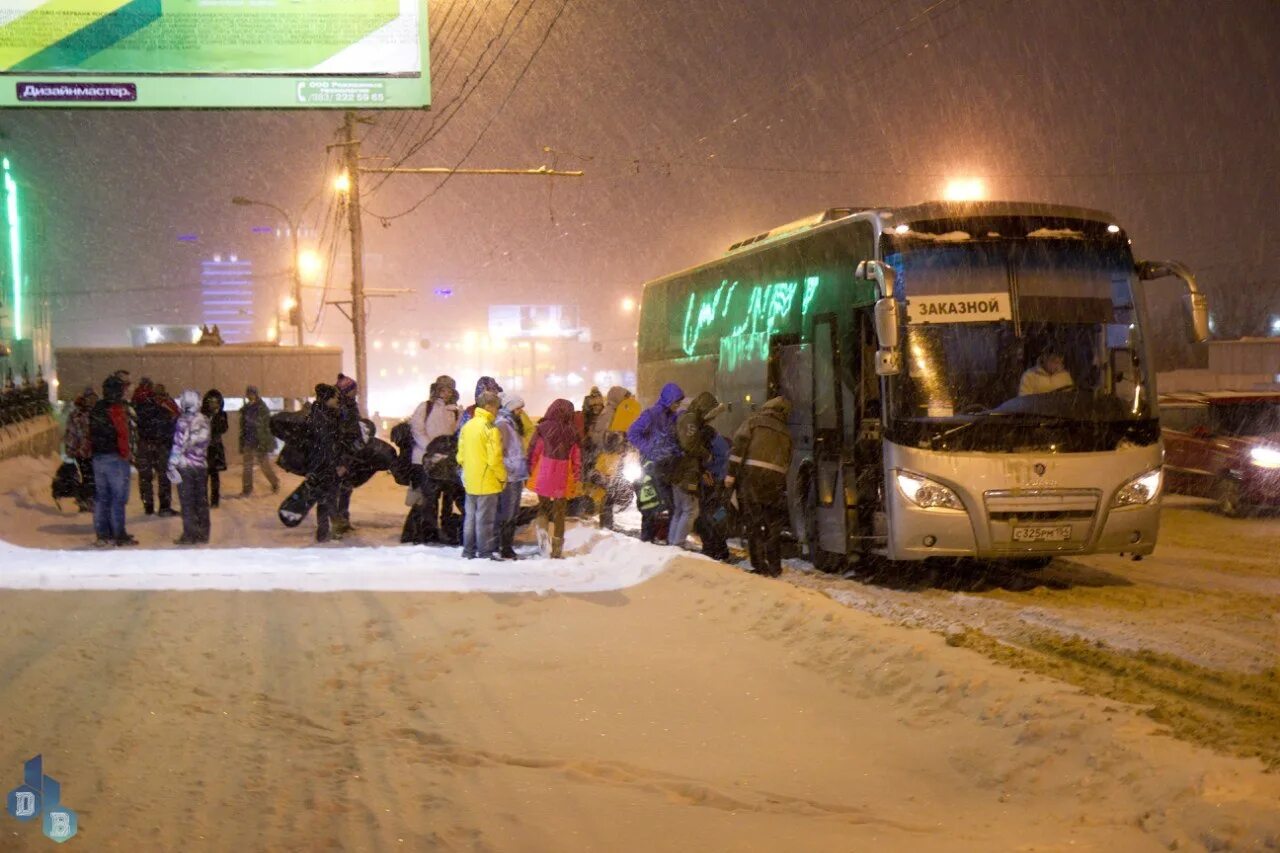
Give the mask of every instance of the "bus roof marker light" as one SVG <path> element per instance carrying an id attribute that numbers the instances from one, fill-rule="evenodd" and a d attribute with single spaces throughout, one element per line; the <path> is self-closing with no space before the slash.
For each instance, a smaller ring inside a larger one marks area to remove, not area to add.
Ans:
<path id="1" fill-rule="evenodd" d="M 980 178 L 972 177 L 958 178 L 948 180 L 943 192 L 945 201 L 962 202 L 980 201 L 986 197 L 986 190 L 984 182 Z"/>
<path id="2" fill-rule="evenodd" d="M 1118 234 L 1121 230 L 1120 226 L 1113 224 L 1109 224 L 1106 229 L 1109 233 L 1114 234 Z"/>
<path id="3" fill-rule="evenodd" d="M 911 230 L 910 225 L 906 223 L 902 223 L 894 227 L 894 232 L 898 234 L 906 234 Z"/>

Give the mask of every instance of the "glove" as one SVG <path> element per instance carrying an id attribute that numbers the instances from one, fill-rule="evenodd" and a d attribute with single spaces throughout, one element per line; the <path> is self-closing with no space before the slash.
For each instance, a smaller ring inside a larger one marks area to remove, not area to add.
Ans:
<path id="1" fill-rule="evenodd" d="M 167 477 L 170 483 L 176 485 L 181 484 L 181 477 L 180 473 L 176 467 L 171 465 L 167 470 Z"/>

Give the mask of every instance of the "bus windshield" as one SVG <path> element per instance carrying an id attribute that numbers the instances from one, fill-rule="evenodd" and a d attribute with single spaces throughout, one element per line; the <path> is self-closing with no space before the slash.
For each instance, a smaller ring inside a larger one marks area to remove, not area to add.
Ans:
<path id="1" fill-rule="evenodd" d="M 904 302 L 903 372 L 890 381 L 890 420 L 910 433 L 911 443 L 989 450 L 1014 449 L 1006 438 L 1010 432 L 1021 433 L 1011 443 L 1023 447 L 1033 432 L 1048 446 L 1082 450 L 1107 449 L 1122 439 L 1133 439 L 1133 424 L 1155 425 L 1150 388 L 1140 339 L 1141 329 L 1134 299 L 1132 260 L 1125 246 L 1051 232 L 1012 239 L 969 239 L 967 234 L 949 234 L 941 238 L 896 240 L 884 258 L 897 272 L 898 298 Z"/>

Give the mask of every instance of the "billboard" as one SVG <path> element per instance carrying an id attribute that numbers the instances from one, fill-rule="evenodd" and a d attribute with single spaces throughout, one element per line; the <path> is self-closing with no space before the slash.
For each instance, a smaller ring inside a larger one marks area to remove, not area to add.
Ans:
<path id="1" fill-rule="evenodd" d="M 426 0 L 0 0 L 0 107 L 223 108 L 422 108 L 430 105 Z"/>

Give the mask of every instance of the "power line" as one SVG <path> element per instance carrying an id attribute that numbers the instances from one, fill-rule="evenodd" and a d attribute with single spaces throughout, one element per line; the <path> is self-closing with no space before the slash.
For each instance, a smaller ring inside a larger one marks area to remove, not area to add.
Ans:
<path id="1" fill-rule="evenodd" d="M 459 88 L 459 94 L 450 100 L 432 120 L 422 137 L 414 143 L 393 164 L 394 168 L 400 166 L 438 135 L 462 109 L 483 83 L 492 69 L 509 46 L 533 7 L 532 0 L 525 5 L 523 13 L 506 40 L 500 44 L 497 51 L 480 73 L 474 85 L 468 90 L 468 84 L 483 62 L 491 47 L 501 39 L 518 5 L 518 0 L 508 11 L 497 32 L 484 47 Z M 370 195 L 379 190 L 388 178 L 383 178 L 369 190 Z"/>
<path id="2" fill-rule="evenodd" d="M 520 71 L 512 85 L 494 112 L 483 126 L 475 139 L 462 156 L 453 166 L 455 170 L 460 168 L 472 154 L 496 119 L 503 111 L 545 45 L 571 0 L 564 0 L 533 51 Z M 440 183 L 410 207 L 394 215 L 383 216 L 370 212 L 385 223 L 413 212 L 447 185 L 454 175 L 450 173 Z"/>

